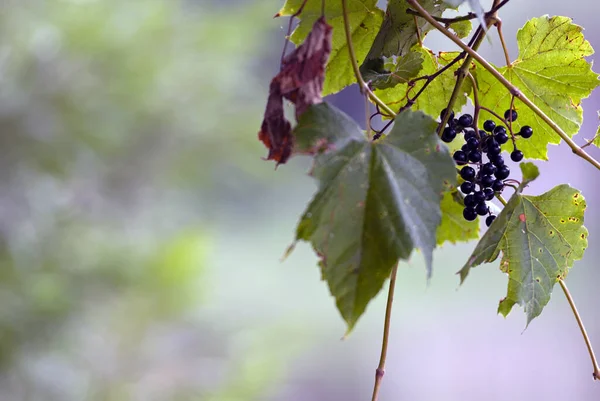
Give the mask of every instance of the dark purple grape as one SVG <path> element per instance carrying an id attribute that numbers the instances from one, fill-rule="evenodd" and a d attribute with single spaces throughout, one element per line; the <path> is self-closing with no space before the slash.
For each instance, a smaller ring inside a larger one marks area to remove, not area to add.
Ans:
<path id="1" fill-rule="evenodd" d="M 447 127 L 444 130 L 441 138 L 443 142 L 449 143 L 453 141 L 456 137 L 457 133 L 453 128 Z"/>
<path id="2" fill-rule="evenodd" d="M 502 133 L 506 134 L 507 132 L 506 128 L 503 126 L 499 125 L 495 127 L 493 132 L 495 136 L 499 134 Z"/>
<path id="3" fill-rule="evenodd" d="M 461 177 L 466 181 L 473 181 L 473 180 L 475 177 L 475 171 L 472 167 L 468 166 L 464 166 L 461 170 L 460 173 Z"/>
<path id="4" fill-rule="evenodd" d="M 491 201 L 494 197 L 495 194 L 493 189 L 491 188 L 484 188 L 483 191 L 486 197 L 485 198 L 486 201 Z"/>
<path id="5" fill-rule="evenodd" d="M 518 134 L 519 135 L 523 138 L 530 138 L 533 134 L 533 129 L 529 126 L 522 126 Z"/>
<path id="6" fill-rule="evenodd" d="M 480 162 L 482 159 L 482 155 L 480 151 L 478 150 L 474 150 L 470 152 L 468 157 L 471 162 L 476 163 Z"/>
<path id="7" fill-rule="evenodd" d="M 460 186 L 460 190 L 466 195 L 467 195 L 473 192 L 475 188 L 475 184 L 471 183 L 473 182 L 465 181 Z"/>
<path id="8" fill-rule="evenodd" d="M 518 114 L 515 109 L 510 109 L 505 111 L 504 116 L 507 121 L 513 121 L 513 122 L 517 120 Z"/>
<path id="9" fill-rule="evenodd" d="M 485 188 L 491 187 L 495 180 L 492 175 L 483 175 L 481 179 L 481 186 Z"/>
<path id="10" fill-rule="evenodd" d="M 520 162 L 523 158 L 524 156 L 522 151 L 518 150 L 515 149 L 511 154 L 510 156 L 512 161 L 516 162 Z"/>
<path id="11" fill-rule="evenodd" d="M 453 158 L 458 165 L 462 165 L 466 164 L 468 160 L 468 156 L 464 151 L 460 150 L 458 150 L 453 154 Z"/>
<path id="12" fill-rule="evenodd" d="M 463 211 L 463 217 L 468 221 L 472 221 L 476 219 L 477 217 L 477 213 L 475 209 L 471 207 L 466 207 Z"/>
<path id="13" fill-rule="evenodd" d="M 495 166 L 490 162 L 491 163 L 486 163 L 482 165 L 481 170 L 482 174 L 487 175 L 492 175 L 494 174 L 496 170 L 496 166 Z"/>
<path id="14" fill-rule="evenodd" d="M 504 165 L 499 167 L 495 174 L 494 174 L 496 178 L 502 180 L 508 178 L 508 177 L 510 174 L 510 170 L 508 166 Z"/>
<path id="15" fill-rule="evenodd" d="M 464 114 L 458 118 L 458 123 L 463 127 L 468 127 L 472 125 L 473 123 L 473 117 L 469 114 Z"/>
<path id="16" fill-rule="evenodd" d="M 496 125 L 494 121 L 492 120 L 486 120 L 483 125 L 484 130 L 488 132 L 493 132 L 494 129 Z"/>
<path id="17" fill-rule="evenodd" d="M 493 222 L 496 218 L 496 216 L 495 215 L 491 215 L 487 217 L 485 223 L 487 227 L 490 227 Z"/>
<path id="18" fill-rule="evenodd" d="M 464 205 L 467 207 L 474 207 L 477 203 L 474 198 L 472 194 L 468 194 L 470 195 L 466 195 L 464 199 Z"/>
<path id="19" fill-rule="evenodd" d="M 497 142 L 498 143 L 502 145 L 508 142 L 509 138 L 508 134 L 505 132 L 501 132 L 495 135 L 495 139 Z"/>
<path id="20" fill-rule="evenodd" d="M 504 188 L 504 184 L 502 180 L 498 179 L 493 183 L 492 188 L 493 190 L 497 192 L 501 192 Z"/>
<path id="21" fill-rule="evenodd" d="M 489 208 L 485 202 L 485 201 L 478 203 L 476 207 L 475 208 L 476 213 L 479 215 L 483 216 L 489 213 Z"/>
<path id="22" fill-rule="evenodd" d="M 473 196 L 475 203 L 481 203 L 481 202 L 485 201 L 485 195 L 483 191 L 475 191 L 473 194 Z"/>

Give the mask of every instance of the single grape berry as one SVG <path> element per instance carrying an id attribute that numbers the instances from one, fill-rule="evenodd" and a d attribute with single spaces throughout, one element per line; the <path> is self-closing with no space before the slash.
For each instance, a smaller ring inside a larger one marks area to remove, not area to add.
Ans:
<path id="1" fill-rule="evenodd" d="M 460 189 L 465 195 L 467 195 L 473 192 L 475 188 L 475 184 L 471 183 L 473 182 L 466 181 L 461 184 Z"/>
<path id="2" fill-rule="evenodd" d="M 510 174 L 510 170 L 508 166 L 504 165 L 500 167 L 499 167 L 495 174 L 495 177 L 498 179 L 502 180 L 507 178 Z"/>
<path id="3" fill-rule="evenodd" d="M 492 188 L 493 190 L 497 192 L 501 192 L 504 188 L 504 184 L 502 180 L 498 179 L 493 183 Z"/>
<path id="4" fill-rule="evenodd" d="M 458 165 L 462 165 L 466 164 L 468 160 L 468 156 L 464 151 L 460 150 L 458 150 L 453 154 L 453 158 Z"/>
<path id="5" fill-rule="evenodd" d="M 467 181 L 473 181 L 473 180 L 475 177 L 476 172 L 475 171 L 472 167 L 468 166 L 466 166 L 461 169 L 460 174 L 463 179 Z"/>
<path id="6" fill-rule="evenodd" d="M 481 152 L 478 151 L 480 150 L 474 150 L 470 152 L 468 157 L 471 162 L 476 163 L 480 162 L 482 160 L 482 156 Z"/>
<path id="7" fill-rule="evenodd" d="M 447 109 L 443 109 L 440 114 L 440 120 L 443 121 Z M 453 120 L 455 115 L 453 111 L 450 112 L 449 121 L 451 121 Z"/>
<path id="8" fill-rule="evenodd" d="M 465 141 L 467 141 L 472 138 L 477 138 L 477 136 L 474 130 L 465 130 L 464 137 Z"/>
<path id="9" fill-rule="evenodd" d="M 473 195 L 471 194 L 467 195 L 466 195 L 464 199 L 464 203 L 465 207 L 476 207 L 474 206 L 478 203 L 475 200 Z"/>
<path id="10" fill-rule="evenodd" d="M 485 198 L 486 201 L 490 201 L 494 198 L 494 194 L 495 194 L 493 189 L 491 188 L 484 188 L 484 190 L 483 191 L 486 197 Z"/>
<path id="11" fill-rule="evenodd" d="M 495 173 L 496 169 L 496 168 L 493 164 L 489 162 L 482 165 L 481 170 L 482 174 L 487 175 L 492 175 Z"/>
<path id="12" fill-rule="evenodd" d="M 486 201 L 481 201 L 483 202 L 478 203 L 475 209 L 475 210 L 477 214 L 482 216 L 488 214 L 489 212 L 489 208 L 485 202 Z"/>
<path id="13" fill-rule="evenodd" d="M 473 198 L 475 202 L 476 203 L 480 203 L 484 201 L 485 199 L 485 194 L 482 192 L 484 191 L 475 191 L 473 194 Z"/>
<path id="14" fill-rule="evenodd" d="M 441 138 L 443 142 L 449 143 L 453 141 L 456 137 L 457 133 L 453 128 L 447 127 L 444 130 Z"/>
<path id="15" fill-rule="evenodd" d="M 466 144 L 470 150 L 479 150 L 480 141 L 476 138 L 470 138 L 466 143 Z"/>
<path id="16" fill-rule="evenodd" d="M 487 153 L 490 158 L 493 158 L 499 156 L 501 153 L 501 146 L 495 141 L 494 140 L 492 144 L 488 144 L 488 148 Z"/>
<path id="17" fill-rule="evenodd" d="M 506 134 L 507 132 L 505 127 L 500 125 L 495 127 L 493 132 L 495 136 L 499 134 L 502 133 Z"/>
<path id="18" fill-rule="evenodd" d="M 471 207 L 466 207 L 463 211 L 463 217 L 468 221 L 472 221 L 476 219 L 477 217 L 477 213 L 475 209 Z"/>
<path id="19" fill-rule="evenodd" d="M 503 157 L 500 155 L 498 155 L 494 157 L 490 157 L 490 161 L 498 168 L 505 165 L 505 163 Z"/>
<path id="20" fill-rule="evenodd" d="M 516 121 L 518 115 L 515 109 L 510 109 L 505 111 L 504 116 L 507 121 Z"/>
<path id="21" fill-rule="evenodd" d="M 458 123 L 463 127 L 468 127 L 472 125 L 473 123 L 473 117 L 469 114 L 464 114 L 458 118 Z"/>
<path id="22" fill-rule="evenodd" d="M 488 132 L 493 132 L 493 131 L 496 126 L 495 122 L 492 120 L 486 120 L 483 125 L 484 130 Z"/>
<path id="23" fill-rule="evenodd" d="M 533 129 L 529 126 L 522 126 L 518 134 L 519 135 L 523 138 L 530 138 L 533 134 Z"/>
<path id="24" fill-rule="evenodd" d="M 491 187 L 493 183 L 496 180 L 491 176 L 493 175 L 483 175 L 481 179 L 481 186 L 485 188 Z"/>
<path id="25" fill-rule="evenodd" d="M 518 150 L 514 150 L 511 154 L 510 156 L 512 161 L 516 162 L 520 162 L 523 158 L 524 156 L 522 151 Z"/>
<path id="26" fill-rule="evenodd" d="M 491 215 L 487 217 L 485 222 L 487 227 L 490 227 L 494 220 L 495 220 L 496 216 L 495 215 Z"/>
<path id="27" fill-rule="evenodd" d="M 505 132 L 501 132 L 495 135 L 495 139 L 497 142 L 498 143 L 502 145 L 508 142 L 509 138 L 508 134 Z"/>

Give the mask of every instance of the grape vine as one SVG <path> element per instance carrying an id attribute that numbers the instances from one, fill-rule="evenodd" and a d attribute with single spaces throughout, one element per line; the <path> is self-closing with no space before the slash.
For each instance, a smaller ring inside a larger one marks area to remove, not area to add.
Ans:
<path id="1" fill-rule="evenodd" d="M 459 273 L 462 284 L 473 267 L 501 258 L 500 269 L 509 276 L 507 293 L 497 311 L 506 316 L 515 304 L 523 307 L 528 323 L 541 314 L 557 282 L 563 291 L 579 324 L 593 367 L 593 378 L 600 381 L 600 369 L 584 325 L 564 280 L 576 260 L 582 259 L 588 244 L 588 232 L 583 224 L 586 202 L 580 191 L 563 183 L 540 195 L 524 195 L 529 183 L 540 175 L 538 168 L 528 160 L 547 160 L 547 145 L 565 142 L 575 154 L 600 170 L 600 163 L 584 150 L 589 146 L 600 146 L 597 133 L 581 147 L 572 138 L 580 129 L 583 112 L 581 103 L 600 83 L 588 59 L 594 53 L 581 28 L 565 16 L 531 18 L 517 33 L 518 58 L 510 60 L 499 13 L 511 2 L 495 0 L 488 11 L 472 0 L 473 12 L 450 18 L 443 15 L 464 1 L 451 0 L 390 0 L 384 13 L 375 0 L 287 0 L 277 16 L 290 16 L 288 38 L 299 47 L 287 54 L 284 46 L 280 72 L 273 80 L 259 139 L 269 148 L 269 158 L 282 165 L 291 155 L 309 155 L 315 160 L 310 174 L 319 181 L 318 190 L 302 216 L 296 230 L 296 241 L 309 241 L 318 256 L 320 269 L 349 333 L 389 278 L 389 287 L 382 349 L 372 399 L 377 400 L 384 373 L 394 286 L 398 266 L 418 248 L 425 258 L 428 277 L 432 274 L 434 248 L 444 243 L 480 239 Z M 357 83 L 366 103 L 366 131 L 341 111 L 323 101 L 322 96 L 336 92 L 353 83 Z M 497 32 L 506 66 L 494 66 L 477 52 L 485 37 Z M 436 29 L 460 48 L 436 54 L 422 44 L 426 34 Z M 293 127 L 283 113 L 283 98 L 296 106 L 296 123 Z M 389 120 L 381 130 L 374 130 L 370 122 L 377 116 Z M 510 163 L 520 163 L 521 178 L 515 178 L 516 168 Z M 480 238 L 480 217 L 488 228 Z M 291 32 L 293 18 L 301 19 L 296 29 Z M 470 101 L 473 112 L 462 112 Z M 472 20 L 480 23 L 472 32 Z"/>

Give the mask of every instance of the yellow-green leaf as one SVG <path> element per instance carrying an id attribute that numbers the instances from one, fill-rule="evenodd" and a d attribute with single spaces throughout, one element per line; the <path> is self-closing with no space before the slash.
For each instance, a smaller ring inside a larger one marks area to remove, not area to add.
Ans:
<path id="1" fill-rule="evenodd" d="M 508 66 L 499 68 L 499 72 L 540 108 L 571 137 L 578 132 L 582 122 L 583 114 L 581 103 L 599 84 L 598 75 L 592 71 L 592 64 L 584 58 L 593 54 L 593 50 L 589 42 L 585 39 L 580 26 L 573 24 L 570 18 L 557 16 L 553 17 L 546 17 L 530 19 L 517 34 L 519 57 Z M 518 120 L 513 123 L 513 130 L 517 132 L 522 125 L 530 125 L 535 133 L 530 139 L 518 141 L 518 145 L 527 158 L 547 160 L 547 144 L 559 144 L 560 137 L 523 104 L 516 99 L 515 107 L 519 114 Z M 477 73 L 480 101 L 482 105 L 495 111 L 501 115 L 510 107 L 511 95 L 489 72 L 478 66 Z M 486 118 L 492 116 L 482 114 Z"/>

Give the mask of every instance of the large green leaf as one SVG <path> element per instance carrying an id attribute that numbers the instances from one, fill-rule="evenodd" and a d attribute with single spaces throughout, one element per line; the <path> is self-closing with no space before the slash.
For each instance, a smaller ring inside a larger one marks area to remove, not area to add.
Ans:
<path id="1" fill-rule="evenodd" d="M 325 6 L 325 14 L 328 24 L 333 27 L 332 48 L 327 67 L 323 91 L 324 96 L 334 93 L 355 82 L 355 78 L 350 60 L 344 27 L 343 15 L 340 1 L 326 1 Z M 376 6 L 377 0 L 356 0 L 348 2 L 348 14 L 353 44 L 358 64 L 362 63 L 377 34 L 383 20 L 383 11 Z M 310 31 L 313 24 L 321 15 L 321 0 L 308 0 L 299 17 L 300 23 L 291 36 L 291 41 L 298 45 L 302 43 Z M 289 16 L 296 13 L 303 1 L 299 0 L 288 0 L 277 15 L 284 16 Z"/>
<path id="2" fill-rule="evenodd" d="M 569 18 L 556 16 L 535 18 L 526 23 L 517 34 L 519 56 L 511 65 L 497 69 L 501 74 L 516 86 L 567 133 L 571 136 L 579 131 L 583 115 L 580 103 L 599 85 L 598 75 L 591 70 L 591 63 L 584 58 L 593 54 L 592 46 L 584 38 L 581 27 L 573 24 Z M 519 141 L 518 145 L 527 158 L 547 159 L 547 144 L 559 144 L 561 138 L 523 104 L 516 100 L 515 104 L 519 114 L 518 120 L 512 126 L 517 132 L 521 125 L 528 125 L 534 128 L 534 135 L 530 139 Z M 478 68 L 476 73 L 481 104 L 501 114 L 510 107 L 511 95 L 491 74 L 482 68 Z"/>
<path id="3" fill-rule="evenodd" d="M 369 52 L 368 51 L 367 60 L 371 60 L 378 59 L 382 57 L 401 56 L 410 50 L 418 41 L 417 29 L 420 32 L 422 37 L 433 28 L 426 20 L 407 13 L 406 11 L 409 7 L 407 0 L 390 0 L 388 3 L 385 18 Z M 448 6 L 441 0 L 425 0 L 420 2 L 421 6 L 425 8 L 431 15 L 439 17 Z"/>
<path id="4" fill-rule="evenodd" d="M 482 238 L 468 261 L 459 273 L 463 282 L 471 268 L 481 264 L 493 262 L 502 250 L 503 255 L 499 268 L 509 276 L 507 296 L 499 302 L 498 312 L 506 316 L 515 304 L 521 304 L 527 317 L 527 324 L 541 313 L 545 305 L 549 302 L 552 289 L 557 280 L 564 278 L 575 260 L 581 259 L 587 246 L 587 230 L 583 225 L 584 211 L 587 204 L 579 191 L 563 183 L 540 196 L 524 196 L 518 193 L 513 196 Z M 531 179 L 536 172 L 526 166 L 524 173 L 530 174 Z"/>
<path id="5" fill-rule="evenodd" d="M 441 245 L 447 242 L 453 243 L 471 241 L 479 238 L 479 219 L 472 221 L 468 221 L 464 219 L 463 214 L 464 205 L 462 205 L 454 198 L 458 195 L 456 190 L 445 192 L 441 203 L 442 219 L 437 231 L 437 244 Z"/>
<path id="6" fill-rule="evenodd" d="M 441 220 L 440 203 L 444 189 L 455 182 L 455 167 L 446 147 L 439 142 L 435 132 L 437 124 L 433 119 L 420 112 L 407 111 L 400 114 L 389 135 L 374 143 L 364 138 L 362 131 L 349 117 L 326 103 L 312 107 L 302 115 L 295 130 L 297 151 L 317 153 L 312 173 L 319 181 L 319 189 L 298 224 L 296 239 L 310 242 L 319 256 L 322 275 L 327 282 L 341 314 L 347 323 L 348 331 L 352 329 L 372 298 L 376 296 L 396 263 L 409 258 L 414 248 L 420 248 L 425 258 L 429 275 L 431 271 L 432 252 L 436 245 L 436 232 Z"/>
<path id="7" fill-rule="evenodd" d="M 452 93 L 456 79 L 454 74 L 460 65 L 460 61 L 445 71 L 435 78 L 418 98 L 412 108 L 414 110 L 421 110 L 432 116 L 439 116 L 442 109 L 446 108 Z M 397 109 L 405 105 L 409 96 L 414 96 L 425 84 L 426 80 L 418 80 L 415 85 L 411 86 L 407 84 L 399 84 L 394 87 L 389 89 L 377 90 L 376 94 L 391 107 Z M 436 56 L 431 50 L 417 45 L 412 50 L 422 54 L 424 60 L 419 75 L 423 76 L 433 74 L 452 61 L 460 53 L 456 52 L 441 53 Z M 458 97 L 454 107 L 455 111 L 459 111 L 466 103 L 467 98 L 466 96 L 471 90 L 471 84 L 467 79 L 463 85 L 463 94 Z"/>

